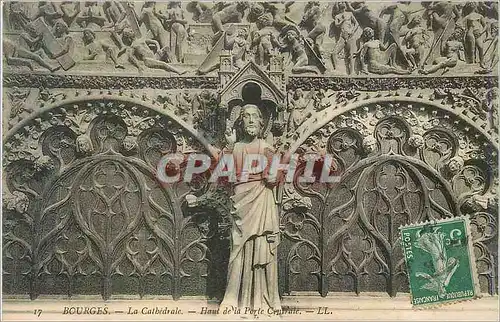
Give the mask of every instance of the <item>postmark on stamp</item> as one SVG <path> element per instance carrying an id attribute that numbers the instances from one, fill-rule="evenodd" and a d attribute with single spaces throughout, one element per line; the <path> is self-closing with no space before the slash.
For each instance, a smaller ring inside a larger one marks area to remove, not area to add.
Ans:
<path id="1" fill-rule="evenodd" d="M 473 249 L 468 215 L 451 218 L 408 225 L 400 227 L 402 243 L 409 280 L 412 303 L 414 307 L 431 306 L 477 298 L 480 296 L 480 291 Z"/>

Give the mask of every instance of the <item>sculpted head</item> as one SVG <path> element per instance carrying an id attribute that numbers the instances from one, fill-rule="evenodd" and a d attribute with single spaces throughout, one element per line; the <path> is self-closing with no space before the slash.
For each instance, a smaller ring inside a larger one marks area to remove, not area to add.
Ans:
<path id="1" fill-rule="evenodd" d="M 374 36 L 375 34 L 373 29 L 369 27 L 365 27 L 367 28 L 364 28 L 362 34 L 362 38 L 366 41 L 374 39 Z"/>
<path id="2" fill-rule="evenodd" d="M 53 31 L 54 36 L 58 38 L 68 33 L 69 32 L 67 24 L 61 21 L 58 21 L 54 24 Z"/>
<path id="3" fill-rule="evenodd" d="M 296 100 L 297 100 L 303 97 L 303 93 L 302 89 L 298 88 L 299 89 L 296 89 L 293 95 L 293 99 Z"/>
<path id="4" fill-rule="evenodd" d="M 95 31 L 93 31 L 89 29 L 84 29 L 83 32 L 83 40 L 85 44 L 89 44 L 93 42 L 95 40 L 96 36 L 94 32 Z"/>
<path id="5" fill-rule="evenodd" d="M 452 158 L 451 158 L 448 163 L 447 165 L 449 170 L 451 174 L 455 174 L 459 172 L 463 167 L 464 165 L 464 161 L 461 157 L 457 156 L 456 156 Z"/>
<path id="6" fill-rule="evenodd" d="M 288 30 L 286 34 L 286 39 L 291 42 L 296 39 L 298 38 L 298 34 L 295 30 L 291 29 L 293 30 Z"/>
<path id="7" fill-rule="evenodd" d="M 458 26 L 457 26 L 452 34 L 449 38 L 449 40 L 453 41 L 457 41 L 461 42 L 464 37 L 465 31 L 462 27 Z"/>
<path id="8" fill-rule="evenodd" d="M 81 135 L 76 138 L 76 148 L 77 152 L 84 155 L 89 154 L 93 151 L 92 141 L 88 135 Z"/>
<path id="9" fill-rule="evenodd" d="M 122 37 L 123 43 L 128 46 L 129 46 L 133 43 L 135 39 L 135 35 L 132 29 L 130 28 L 125 28 L 122 33 Z"/>
<path id="10" fill-rule="evenodd" d="M 244 133 L 250 137 L 254 137 L 259 136 L 263 127 L 264 123 L 263 117 L 261 112 L 259 108 L 255 105 L 251 104 L 246 104 L 248 105 L 243 106 L 240 115 L 242 123 Z"/>
<path id="11" fill-rule="evenodd" d="M 343 2 L 338 2 L 337 5 L 338 11 L 339 13 L 344 12 L 347 8 L 346 4 Z"/>
<path id="12" fill-rule="evenodd" d="M 243 39 L 249 38 L 248 37 L 248 33 L 247 29 L 243 28 L 241 28 L 237 30 L 237 36 Z"/>
<path id="13" fill-rule="evenodd" d="M 251 14 L 252 14 L 257 17 L 262 16 L 260 15 L 264 14 L 265 10 L 262 4 L 258 3 L 252 3 L 250 8 Z"/>

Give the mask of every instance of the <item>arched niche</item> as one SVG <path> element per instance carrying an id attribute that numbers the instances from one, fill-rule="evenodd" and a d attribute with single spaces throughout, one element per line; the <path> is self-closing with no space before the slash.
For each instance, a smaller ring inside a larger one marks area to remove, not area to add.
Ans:
<path id="1" fill-rule="evenodd" d="M 167 153 L 191 153 L 195 151 L 209 153 L 208 144 L 197 132 L 175 116 L 148 101 L 115 95 L 100 94 L 68 98 L 51 103 L 18 124 L 6 136 L 4 142 L 4 158 L 5 188 L 3 198 L 3 290 L 6 294 L 27 295 L 34 299 L 43 294 L 75 295 L 88 294 L 99 294 L 105 299 L 112 298 L 114 294 L 149 295 L 167 295 L 177 299 L 186 295 L 220 296 L 225 282 L 225 260 L 229 247 L 228 242 L 218 235 L 218 213 L 211 211 L 190 212 L 185 198 L 189 193 L 203 199 L 213 188 L 206 177 L 200 176 L 189 183 L 162 184 L 158 179 L 156 169 L 159 159 Z"/>
<path id="2" fill-rule="evenodd" d="M 498 233 L 497 189 L 498 183 L 498 148 L 490 136 L 482 129 L 447 107 L 417 98 L 374 98 L 347 104 L 341 109 L 331 109 L 310 123 L 306 121 L 299 130 L 303 134 L 291 147 L 291 152 L 332 154 L 340 168 L 339 181 L 328 185 L 299 183 L 287 184 L 284 189 L 281 217 L 284 237 L 280 252 L 280 285 L 282 293 L 314 291 L 323 296 L 333 292 L 385 292 L 394 297 L 399 292 L 409 292 L 398 232 L 399 226 L 407 224 L 462 215 L 470 216 L 474 251 L 482 291 L 495 295 L 497 287 L 496 273 L 498 269 L 497 239 Z M 299 169 L 296 176 L 304 170 Z"/>

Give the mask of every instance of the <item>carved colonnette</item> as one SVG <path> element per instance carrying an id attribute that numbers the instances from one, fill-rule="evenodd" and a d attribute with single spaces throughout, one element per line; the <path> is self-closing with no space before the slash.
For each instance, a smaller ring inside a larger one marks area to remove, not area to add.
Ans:
<path id="1" fill-rule="evenodd" d="M 108 1 L 101 3 L 8 3 L 4 48 L 5 61 L 3 106 L 4 150 L 4 293 L 29 295 L 34 299 L 40 294 L 100 294 L 106 299 L 118 294 L 186 296 L 199 295 L 222 298 L 229 250 L 228 236 L 230 204 L 227 187 L 212 186 L 204 176 L 189 184 L 162 186 L 155 178 L 155 166 L 162 154 L 208 152 L 208 145 L 224 147 L 224 133 L 239 106 L 250 103 L 258 105 L 266 119 L 266 138 L 279 152 L 331 153 L 340 161 L 341 182 L 330 185 L 287 184 L 277 193 L 283 239 L 279 249 L 280 290 L 282 294 L 310 291 L 323 296 L 336 291 L 406 293 L 408 289 L 397 233 L 399 224 L 470 213 L 482 291 L 493 294 L 497 291 L 498 183 L 498 76 L 491 71 L 497 64 L 495 3 L 465 5 L 442 2 L 381 7 L 368 4 L 310 3 L 132 3 Z M 470 35 L 479 16 L 485 32 L 472 42 Z M 415 44 L 426 48 L 423 57 Z"/>

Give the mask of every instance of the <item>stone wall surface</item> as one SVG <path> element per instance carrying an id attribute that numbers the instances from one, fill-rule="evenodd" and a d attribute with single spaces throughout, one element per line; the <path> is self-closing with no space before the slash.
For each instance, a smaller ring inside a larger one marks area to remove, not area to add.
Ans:
<path id="1" fill-rule="evenodd" d="M 483 293 L 498 293 L 498 2 L 398 2 L 381 4 L 366 2 L 118 2 L 26 2 L 3 2 L 3 218 L 3 294 L 28 295 L 32 300 L 42 295 L 99 295 L 105 299 L 124 294 L 144 296 L 167 295 L 176 300 L 190 295 L 221 299 L 225 290 L 229 252 L 230 202 L 228 188 L 210 183 L 206 176 L 198 176 L 194 182 L 162 186 L 155 177 L 156 166 L 162 155 L 169 153 L 212 153 L 210 147 L 224 148 L 224 134 L 235 122 L 234 115 L 243 104 L 257 104 L 265 119 L 263 138 L 279 152 L 333 154 L 339 163 L 340 182 L 328 185 L 289 183 L 277 188 L 281 235 L 278 257 L 280 295 L 309 293 L 325 296 L 340 292 L 383 292 L 392 297 L 409 291 L 398 229 L 399 225 L 461 215 L 470 215 L 476 263 Z M 189 205 L 186 196 L 197 196 L 197 205 Z"/>

